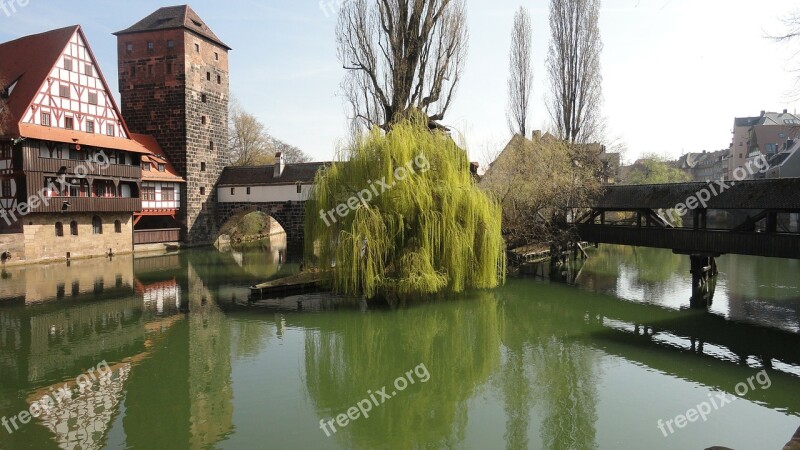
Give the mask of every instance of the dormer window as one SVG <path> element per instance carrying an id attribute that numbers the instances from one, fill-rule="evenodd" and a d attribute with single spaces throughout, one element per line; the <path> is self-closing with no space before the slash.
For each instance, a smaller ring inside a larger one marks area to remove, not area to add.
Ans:
<path id="1" fill-rule="evenodd" d="M 158 164 L 158 171 L 161 172 L 165 172 L 166 169 L 165 164 Z"/>
<path id="2" fill-rule="evenodd" d="M 142 170 L 145 171 L 151 171 L 151 164 L 148 162 L 143 162 L 141 165 Z"/>

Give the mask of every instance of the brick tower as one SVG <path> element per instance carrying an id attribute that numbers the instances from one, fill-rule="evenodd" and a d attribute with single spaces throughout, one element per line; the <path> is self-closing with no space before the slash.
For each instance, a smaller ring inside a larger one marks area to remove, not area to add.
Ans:
<path id="1" fill-rule="evenodd" d="M 215 237 L 216 184 L 223 168 L 227 164 L 229 83 L 228 48 L 188 5 L 161 8 L 129 28 L 115 33 L 118 40 L 118 64 L 122 114 L 132 132 L 154 135 L 176 169 L 186 180 L 186 186 L 181 193 L 181 209 L 177 218 L 186 229 L 185 240 L 191 244 L 210 243 Z"/>

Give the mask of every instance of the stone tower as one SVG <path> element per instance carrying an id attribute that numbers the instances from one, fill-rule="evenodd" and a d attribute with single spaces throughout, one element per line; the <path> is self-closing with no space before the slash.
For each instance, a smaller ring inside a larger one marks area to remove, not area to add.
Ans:
<path id="1" fill-rule="evenodd" d="M 229 75 L 228 46 L 220 40 L 199 16 L 187 5 L 161 8 L 126 30 L 117 32 L 119 84 L 122 114 L 132 132 L 153 135 L 157 140 L 174 166 L 187 183 L 181 194 L 181 208 L 178 219 L 186 230 L 185 240 L 191 244 L 210 243 L 215 237 L 216 184 L 227 161 L 228 131 Z"/>

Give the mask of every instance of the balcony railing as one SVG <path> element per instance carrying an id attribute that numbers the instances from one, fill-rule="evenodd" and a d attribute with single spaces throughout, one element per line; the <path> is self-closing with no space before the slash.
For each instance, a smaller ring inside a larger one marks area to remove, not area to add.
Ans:
<path id="1" fill-rule="evenodd" d="M 138 198 L 103 198 L 95 197 L 91 198 L 81 197 L 44 197 L 35 208 L 31 208 L 31 212 L 38 213 L 69 212 L 134 212 L 141 211 L 141 200 Z"/>
<path id="2" fill-rule="evenodd" d="M 179 242 L 180 238 L 181 229 L 155 229 L 151 230 L 138 230 L 134 231 L 134 245 Z"/>

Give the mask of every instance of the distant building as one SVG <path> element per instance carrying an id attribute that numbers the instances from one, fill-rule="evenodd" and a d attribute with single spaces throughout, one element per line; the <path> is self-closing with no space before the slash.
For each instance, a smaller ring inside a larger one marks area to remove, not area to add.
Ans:
<path id="1" fill-rule="evenodd" d="M 800 139 L 790 147 L 769 160 L 770 166 L 766 176 L 768 178 L 787 178 L 800 177 Z"/>
<path id="2" fill-rule="evenodd" d="M 680 157 L 674 165 L 680 169 L 685 171 L 691 175 L 693 181 L 701 181 L 722 180 L 728 178 L 728 169 L 730 153 L 729 149 L 722 150 L 711 152 L 704 151 L 700 153 L 688 153 Z"/>
<path id="3" fill-rule="evenodd" d="M 787 142 L 797 139 L 800 135 L 800 118 L 784 109 L 783 113 L 779 113 L 762 111 L 758 117 L 750 117 L 736 118 L 734 123 L 733 138 L 730 151 L 731 155 L 728 167 L 728 178 L 733 180 L 733 173 L 738 168 L 744 168 L 748 161 L 752 161 L 760 155 L 764 155 L 769 159 L 788 148 Z"/>

